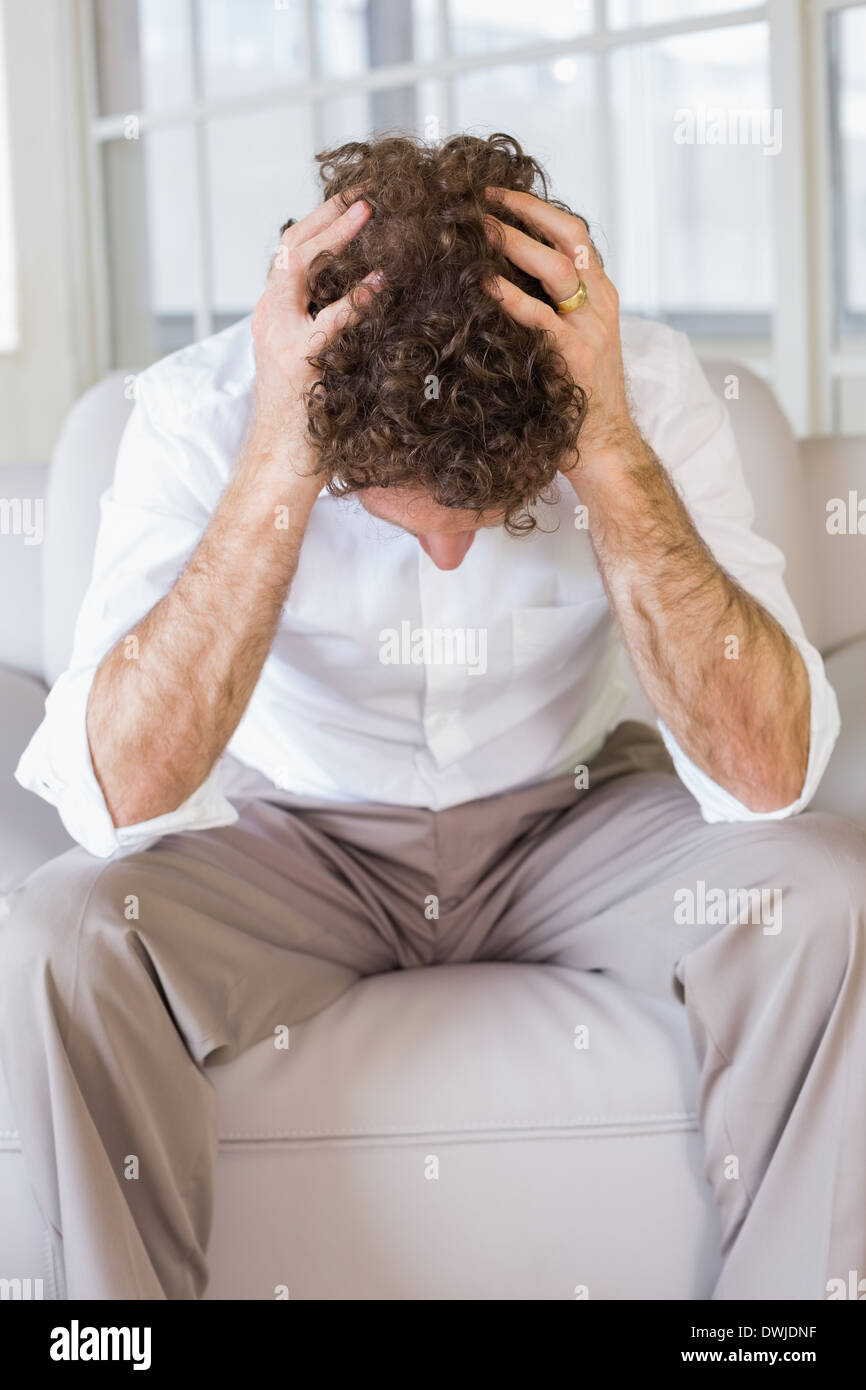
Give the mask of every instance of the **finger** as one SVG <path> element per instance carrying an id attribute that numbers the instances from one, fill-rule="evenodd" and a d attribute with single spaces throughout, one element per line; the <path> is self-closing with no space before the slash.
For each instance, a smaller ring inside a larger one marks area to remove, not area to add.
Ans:
<path id="1" fill-rule="evenodd" d="M 570 298 L 578 291 L 579 276 L 571 260 L 564 252 L 550 247 L 521 231 L 501 222 L 497 218 L 487 217 L 485 222 L 491 241 L 500 247 L 509 260 L 540 282 L 547 293 L 557 303 Z"/>
<path id="2" fill-rule="evenodd" d="M 513 190 L 490 187 L 487 193 L 504 203 L 524 221 L 547 237 L 557 249 L 566 254 L 583 277 L 585 272 L 592 276 L 603 272 L 603 263 L 590 238 L 588 226 L 584 219 L 569 213 L 529 194 Z"/>
<path id="3" fill-rule="evenodd" d="M 323 332 L 328 341 L 344 328 L 357 321 L 363 310 L 381 286 L 383 279 L 380 272 L 374 270 L 356 285 L 349 293 L 320 311 L 315 318 L 315 328 Z"/>
<path id="4" fill-rule="evenodd" d="M 292 249 L 306 269 L 318 255 L 324 250 L 336 250 L 347 244 L 370 218 L 371 209 L 369 204 L 362 199 L 352 203 L 348 210 L 338 215 L 319 231 Z"/>
<path id="5" fill-rule="evenodd" d="M 291 248 L 300 244 L 321 232 L 330 225 L 348 209 L 349 205 L 358 198 L 359 189 L 351 188 L 326 200 L 301 220 L 292 222 L 281 232 L 281 244 Z"/>
<path id="6" fill-rule="evenodd" d="M 505 310 L 514 320 L 531 328 L 546 329 L 555 333 L 560 328 L 560 321 L 555 311 L 540 300 L 527 294 L 506 278 L 499 276 L 485 277 L 484 287 L 493 298 L 497 299 Z"/>
<path id="7" fill-rule="evenodd" d="M 338 249 L 352 238 L 371 216 L 370 206 L 361 200 L 356 202 L 344 213 L 337 213 L 323 229 L 300 244 L 290 245 L 286 243 L 286 232 L 271 263 L 268 281 L 297 312 L 305 312 L 308 304 L 307 273 L 310 264 L 322 250 Z"/>

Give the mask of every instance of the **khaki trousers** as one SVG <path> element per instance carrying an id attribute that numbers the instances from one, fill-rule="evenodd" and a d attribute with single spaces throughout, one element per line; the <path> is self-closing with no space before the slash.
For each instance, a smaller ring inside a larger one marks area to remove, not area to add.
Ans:
<path id="1" fill-rule="evenodd" d="M 618 727 L 589 769 L 589 789 L 576 791 L 571 776 L 444 810 L 322 803 L 292 796 L 253 776 L 233 827 L 168 836 L 146 851 L 103 862 L 76 848 L 40 869 L 14 895 L 0 929 L 0 1053 L 36 1198 L 53 1240 L 67 1298 L 193 1299 L 205 1288 L 217 1126 L 208 1067 L 327 1007 L 363 975 L 435 963 L 496 960 L 546 963 L 603 972 L 631 988 L 684 1002 L 700 1068 L 699 1111 L 709 1177 L 721 1216 L 725 1262 L 715 1298 L 822 1299 L 828 1280 L 866 1269 L 866 835 L 843 819 L 809 812 L 788 821 L 709 826 L 674 774 L 657 734 L 641 724 Z M 719 897 L 752 905 L 739 915 L 719 907 Z M 139 1159 L 139 1181 L 124 1180 L 129 1155 Z M 730 1154 L 739 1160 L 739 1182 L 725 1176 Z M 424 915 L 433 894 L 440 916 Z"/>

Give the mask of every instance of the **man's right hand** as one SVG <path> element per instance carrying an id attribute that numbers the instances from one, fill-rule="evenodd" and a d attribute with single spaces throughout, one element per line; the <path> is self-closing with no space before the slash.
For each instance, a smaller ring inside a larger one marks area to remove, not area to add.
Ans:
<path id="1" fill-rule="evenodd" d="M 308 360 L 344 327 L 356 319 L 364 295 L 374 293 L 379 279 L 374 271 L 349 294 L 320 311 L 314 320 L 310 313 L 306 278 L 311 264 L 322 251 L 339 249 L 355 235 L 370 217 L 370 206 L 360 199 L 344 210 L 351 195 L 336 195 L 283 233 L 278 250 L 272 261 L 265 289 L 253 313 L 252 326 L 256 360 L 254 433 L 274 445 L 279 441 L 290 446 L 289 458 L 306 453 L 307 397 L 317 375 Z"/>
<path id="2" fill-rule="evenodd" d="M 307 269 L 320 251 L 345 245 L 370 216 L 369 206 L 360 202 L 344 213 L 345 198 L 334 198 L 284 233 L 252 322 L 257 366 L 252 427 L 233 475 L 195 550 L 173 587 L 134 628 L 140 659 L 127 661 L 122 641 L 108 654 L 96 672 L 88 701 L 87 729 L 93 767 L 115 826 L 131 826 L 174 811 L 200 787 L 232 737 L 252 694 L 273 641 L 298 560 L 306 526 L 322 484 L 307 427 L 307 396 L 316 374 L 308 359 L 357 315 L 363 295 L 376 291 L 373 275 L 312 319 L 307 296 Z"/>

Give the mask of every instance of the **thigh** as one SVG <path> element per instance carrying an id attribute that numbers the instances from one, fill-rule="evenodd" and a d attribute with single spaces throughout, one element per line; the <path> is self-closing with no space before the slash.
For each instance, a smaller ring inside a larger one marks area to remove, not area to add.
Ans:
<path id="1" fill-rule="evenodd" d="M 77 848 L 42 868 L 9 898 L 9 911 L 0 936 L 0 968 L 8 985 L 49 972 L 70 1021 L 120 1006 L 134 1014 L 136 990 L 144 1013 L 158 994 L 194 1056 L 226 1058 L 268 1035 L 279 1024 L 290 1026 L 326 1007 L 362 975 L 388 970 L 398 963 L 393 930 L 379 901 L 364 882 L 362 861 L 336 839 L 278 804 L 253 799 L 239 806 L 239 820 L 231 826 L 166 836 L 147 850 L 103 862 Z"/>
<path id="2" fill-rule="evenodd" d="M 725 923 L 729 903 L 752 903 L 777 875 L 780 858 L 775 847 L 790 834 L 779 821 L 709 825 L 703 819 L 695 800 L 671 771 L 651 771 L 624 775 L 562 811 L 516 865 L 509 885 L 508 900 L 483 949 L 486 958 L 544 962 L 607 972 L 627 985 L 669 997 L 680 997 L 674 971 L 680 959 L 712 938 Z M 765 905 L 772 912 L 773 897 Z"/>

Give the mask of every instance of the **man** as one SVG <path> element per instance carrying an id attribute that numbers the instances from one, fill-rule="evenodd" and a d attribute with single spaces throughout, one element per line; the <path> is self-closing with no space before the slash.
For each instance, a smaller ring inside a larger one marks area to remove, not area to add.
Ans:
<path id="1" fill-rule="evenodd" d="M 324 1008 L 366 973 L 444 961 L 509 958 L 604 970 L 628 986 L 684 1000 L 701 1068 L 700 1117 L 727 1257 L 716 1297 L 820 1298 L 834 1273 L 864 1266 L 865 839 L 848 823 L 805 810 L 839 731 L 836 701 L 782 584 L 783 557 L 758 537 L 728 423 L 682 334 L 618 315 L 617 297 L 580 219 L 548 199 L 539 167 L 505 136 L 424 146 L 401 138 L 345 147 L 323 158 L 327 201 L 301 223 L 288 226 L 253 318 L 144 372 L 108 499 L 70 668 L 49 696 L 45 720 L 21 760 L 18 779 L 54 802 L 81 847 L 40 870 L 17 895 L 1 934 L 2 1058 L 38 1198 L 69 1297 L 197 1298 L 205 1286 L 216 1115 L 206 1066 Z M 619 725 L 618 630 L 657 713 L 662 739 L 641 725 Z M 700 881 L 769 907 L 763 915 L 706 913 L 684 929 L 677 904 Z M 127 1154 L 138 1156 L 141 1180 L 123 1182 Z M 725 1180 L 728 1155 L 738 1158 L 740 1182 Z"/>

